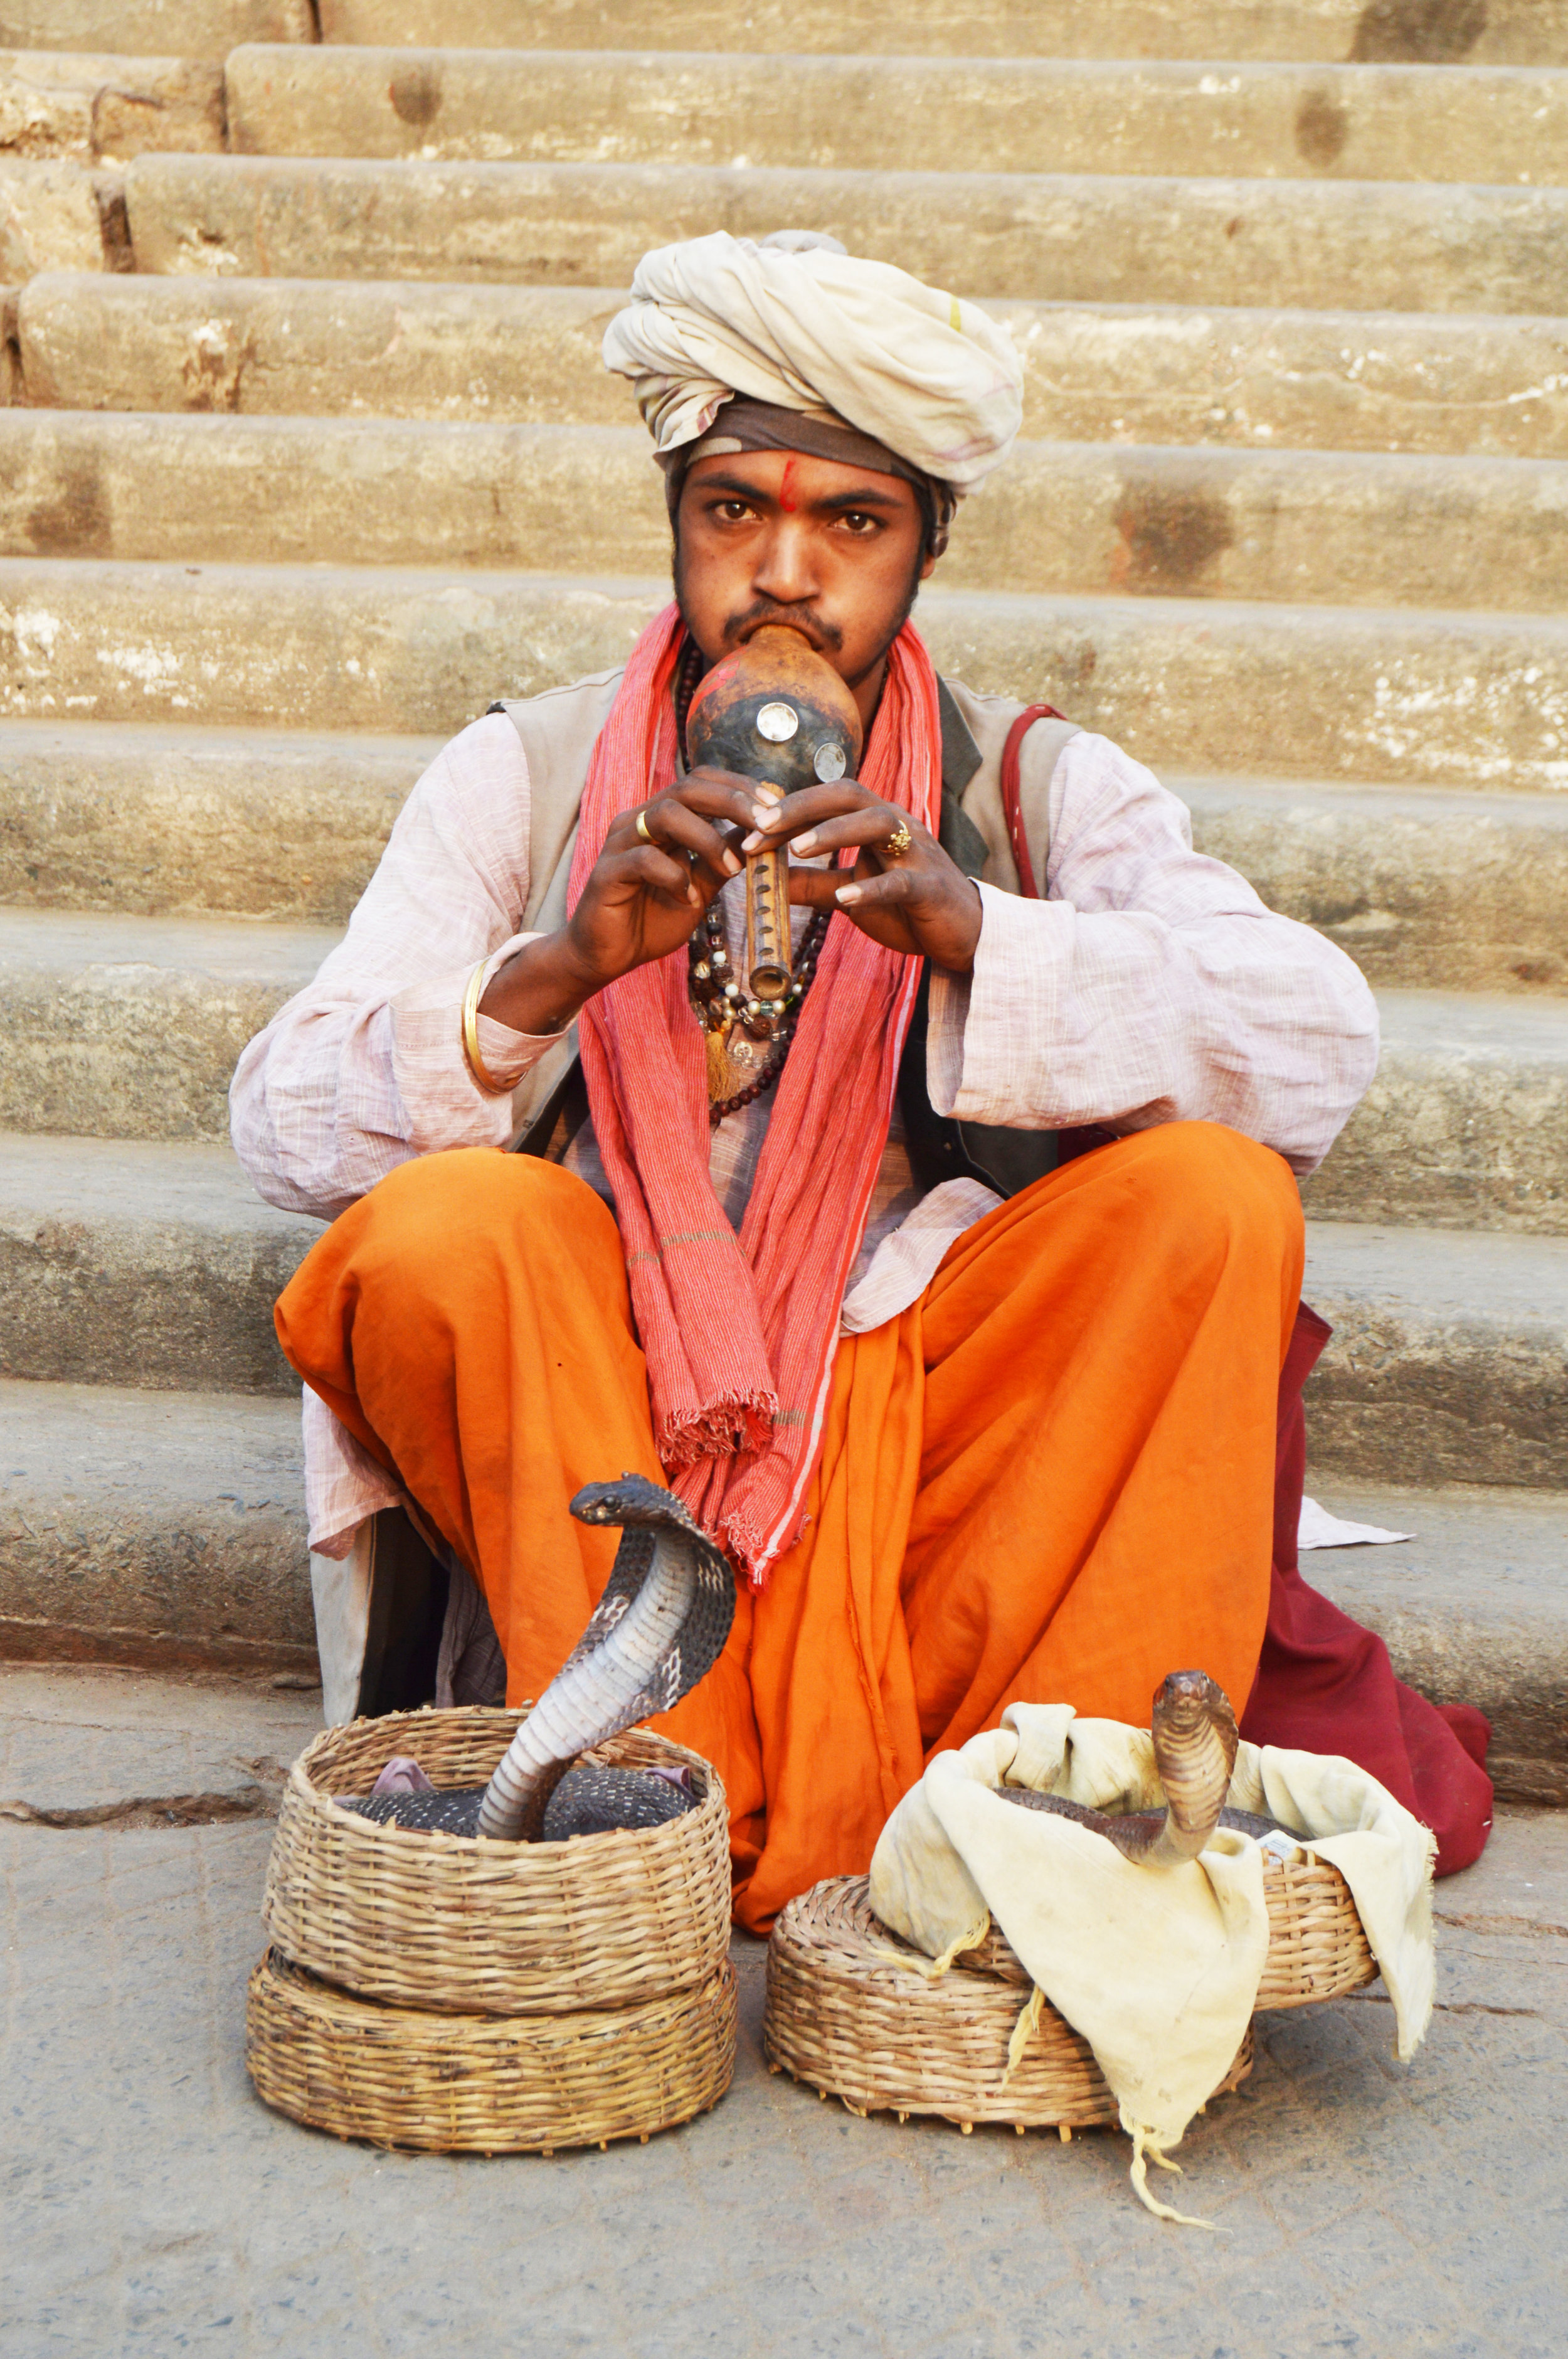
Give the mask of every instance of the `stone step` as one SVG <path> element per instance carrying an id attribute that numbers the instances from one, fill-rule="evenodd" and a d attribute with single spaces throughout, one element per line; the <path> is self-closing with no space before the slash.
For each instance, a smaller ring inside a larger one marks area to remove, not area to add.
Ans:
<path id="1" fill-rule="evenodd" d="M 1165 776 L 1164 781 L 1190 805 L 1196 847 L 1239 869 L 1271 907 L 1319 929 L 1352 955 L 1376 987 L 1542 994 L 1568 990 L 1564 912 L 1568 910 L 1568 797 L 1456 794 Z"/>
<path id="2" fill-rule="evenodd" d="M 263 1204 L 227 1145 L 168 1144 L 14 1133 L 0 1136 L 0 1371 L 9 1377 L 196 1392 L 298 1394 L 298 1384 L 278 1350 L 272 1324 L 272 1304 L 317 1236 L 319 1223 Z"/>
<path id="3" fill-rule="evenodd" d="M 324 929 L 188 918 L 157 919 L 0 908 L 0 1123 L 19 1133 L 134 1141 L 219 1141 L 227 1136 L 227 1086 L 241 1049 L 285 1000 L 308 981 L 336 936 Z M 1303 1190 L 1309 1211 L 1329 1219 L 1379 1218 L 1559 1235 L 1568 1229 L 1568 1033 L 1555 1004 L 1458 995 L 1392 993 L 1380 1000 L 1385 1038 L 1378 1077 L 1323 1169 Z M 33 1150 L 38 1169 L 59 1176 L 52 1146 Z M 49 1187 L 41 1182 L 34 1224 L 49 1219 Z"/>
<path id="4" fill-rule="evenodd" d="M 264 926 L 238 919 L 111 917 L 0 908 L 0 1128 L 94 1138 L 183 1140 L 227 1137 L 227 1083 L 242 1048 L 318 966 L 337 935 L 320 928 Z"/>
<path id="5" fill-rule="evenodd" d="M 230 147 L 238 154 L 381 158 L 773 166 L 899 171 L 912 158 L 982 158 L 992 173 L 1108 173 L 1545 184 L 1568 180 L 1568 75 L 1554 68 L 1454 67 L 1440 74 L 1407 66 L 1084 60 L 1056 58 L 774 56 L 710 50 L 411 49 L 241 46 L 224 68 Z"/>
<path id="6" fill-rule="evenodd" d="M 0 722 L 0 902 L 59 909 L 227 914 L 327 924 L 345 922 L 369 878 L 398 807 L 441 741 L 88 723 Z M 1246 874 L 1272 908 L 1315 926 L 1350 952 L 1377 986 L 1539 994 L 1568 991 L 1562 914 L 1568 906 L 1568 796 L 1458 794 L 1167 776 L 1193 812 L 1195 844 Z"/>
<path id="7" fill-rule="evenodd" d="M 125 205 L 135 269 L 141 272 L 612 285 L 627 280 L 645 248 L 719 228 L 752 237 L 789 225 L 829 230 L 856 253 L 890 261 L 966 294 L 1083 300 L 1560 314 L 1568 309 L 1568 190 L 1336 181 L 568 164 L 502 164 L 142 155 L 124 167 Z"/>
<path id="8" fill-rule="evenodd" d="M 185 57 L 151 57 L 134 60 L 110 54 L 81 55 L 49 51 L 0 49 L 0 141 L 7 157 L 33 160 L 61 156 L 86 164 L 118 161 L 149 149 L 223 153 L 226 146 L 223 70 L 215 63 Z"/>
<path id="9" fill-rule="evenodd" d="M 1163 770 L 1530 791 L 1568 783 L 1568 624 L 1557 619 L 1149 599 L 1048 598 L 926 591 L 916 614 L 937 664 L 979 689 L 1041 696 Z M 297 729 L 450 734 L 501 694 L 524 695 L 621 660 L 669 590 L 658 581 L 371 568 L 184 565 L 0 558 L 0 719 L 84 719 L 265 726 L 285 713 Z"/>
<path id="10" fill-rule="evenodd" d="M 121 56 L 221 60 L 243 42 L 312 41 L 318 38 L 312 0 L 0 0 L 0 49 L 103 52 Z"/>
<path id="11" fill-rule="evenodd" d="M 0 1379 L 0 1406 L 9 1447 L 0 1478 L 0 1658 L 114 1661 L 308 1675 L 315 1663 L 296 1403 Z M 1399 1546 L 1309 1552 L 1302 1560 L 1304 1578 L 1386 1639 L 1399 1674 L 1437 1701 L 1476 1703 L 1495 1726 L 1489 1767 L 1503 1798 L 1562 1805 L 1568 1798 L 1568 1744 L 1563 1712 L 1568 1679 L 1568 1601 L 1563 1583 L 1568 1500 L 1556 1494 L 1472 1486 L 1429 1490 L 1314 1477 L 1319 1500 L 1336 1513 L 1415 1534 Z"/>
<path id="12" fill-rule="evenodd" d="M 740 14 L 712 0 L 654 5 L 653 0 L 319 0 L 320 34 L 327 42 L 708 49 L 740 47 L 766 51 L 1026 57 L 1362 60 L 1434 64 L 1463 62 L 1568 64 L 1568 8 L 1563 0 L 1490 0 L 1487 7 L 1434 5 L 1428 0 L 954 0 L 917 13 L 891 12 L 871 0 L 754 0 Z M 108 17 L 108 0 L 85 0 L 98 16 Z M 27 0 L 33 9 L 48 8 L 51 0 Z"/>
<path id="13" fill-rule="evenodd" d="M 1304 1297 L 1336 1330 L 1308 1386 L 1309 1487 L 1355 1480 L 1422 1486 L 1460 1483 L 1568 1491 L 1568 1240 L 1317 1222 L 1309 1224 Z"/>
<path id="14" fill-rule="evenodd" d="M 668 560 L 669 529 L 663 486 L 641 426 L 613 428 L 0 409 L 0 555 L 305 563 L 351 553 L 358 563 L 655 571 Z M 1311 452 L 1217 451 L 1020 442 L 1000 489 L 961 509 L 941 577 L 948 586 L 1031 593 L 1168 595 L 1324 603 L 1549 612 L 1568 600 L 1568 462 Z"/>
<path id="15" fill-rule="evenodd" d="M 603 330 L 625 296 L 607 288 L 155 277 L 91 272 L 42 272 L 21 289 L 16 319 L 23 400 L 44 408 L 226 411 L 254 415 L 352 415 L 619 426 L 633 416 L 629 386 L 602 368 Z M 1552 319 L 998 301 L 985 307 L 1008 322 L 1027 359 L 1023 431 L 1033 439 L 1568 459 L 1568 322 Z"/>
<path id="16" fill-rule="evenodd" d="M 1425 1223 L 1476 1230 L 1511 1229 L 1552 1236 L 1568 1235 L 1568 1024 L 1560 1003 L 1447 993 L 1380 993 L 1382 1047 L 1378 1075 L 1318 1174 L 1303 1185 L 1303 1201 L 1317 1219 Z M 1449 1240 L 1432 1238 L 1433 1256 L 1445 1253 Z"/>
<path id="17" fill-rule="evenodd" d="M 1404 1544 L 1309 1551 L 1300 1560 L 1304 1579 L 1386 1640 L 1398 1675 L 1439 1703 L 1474 1703 L 1492 1721 L 1494 1734 L 1487 1766 L 1502 1798 L 1561 1808 L 1568 1804 L 1568 1495 L 1466 1486 L 1427 1491 L 1336 1481 L 1318 1486 L 1319 1503 L 1345 1518 L 1413 1534 Z"/>
<path id="18" fill-rule="evenodd" d="M 441 742 L 439 738 L 354 737 L 285 730 L 222 731 L 131 723 L 25 722 L 0 723 L 0 903 L 63 909 L 238 916 L 329 925 L 345 923 L 372 873 L 402 802 Z"/>
<path id="19" fill-rule="evenodd" d="M 317 1668 L 302 1494 L 299 1413 L 297 1400 L 118 1388 L 109 1385 L 44 1384 L 0 1378 L 0 1419 L 6 1442 L 0 1466 L 0 1656 L 56 1661 L 73 1658 L 309 1675 Z"/>

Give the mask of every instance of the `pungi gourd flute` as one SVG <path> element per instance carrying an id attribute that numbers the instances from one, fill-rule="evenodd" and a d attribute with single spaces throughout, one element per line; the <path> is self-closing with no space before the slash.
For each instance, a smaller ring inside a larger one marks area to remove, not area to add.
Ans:
<path id="1" fill-rule="evenodd" d="M 773 802 L 814 783 L 833 781 L 854 770 L 863 738 L 858 708 L 846 683 L 797 632 L 769 625 L 707 674 L 693 697 L 686 724 L 690 764 L 718 766 L 756 780 L 760 798 Z M 775 1038 L 795 996 L 787 846 L 763 849 L 746 862 L 746 929 L 742 975 L 727 1004 L 715 993 L 707 1016 L 710 1082 L 725 1096 L 731 1063 L 743 1074 L 748 1058 L 731 1053 L 730 1042 L 767 1044 Z"/>

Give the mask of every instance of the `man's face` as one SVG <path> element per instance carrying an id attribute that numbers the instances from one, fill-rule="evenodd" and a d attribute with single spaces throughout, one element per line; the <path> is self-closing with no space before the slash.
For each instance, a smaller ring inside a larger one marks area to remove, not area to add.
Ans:
<path id="1" fill-rule="evenodd" d="M 711 665 L 767 624 L 795 629 L 829 661 L 853 690 L 868 725 L 881 691 L 883 658 L 934 560 L 924 555 L 924 524 L 913 487 L 901 478 L 803 454 L 768 451 L 717 455 L 698 461 L 687 473 L 679 503 L 675 576 L 677 599 L 686 624 Z"/>

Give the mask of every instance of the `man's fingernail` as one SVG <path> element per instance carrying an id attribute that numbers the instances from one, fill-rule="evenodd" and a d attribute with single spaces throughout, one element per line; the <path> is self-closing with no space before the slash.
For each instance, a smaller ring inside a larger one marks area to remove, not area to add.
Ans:
<path id="1" fill-rule="evenodd" d="M 810 831 L 795 840 L 794 849 L 796 854 L 806 857 L 816 849 L 816 839 L 815 831 Z"/>
<path id="2" fill-rule="evenodd" d="M 776 816 L 775 810 L 771 807 L 761 804 L 752 804 L 752 819 L 759 829 L 765 829 L 771 825 Z"/>
<path id="3" fill-rule="evenodd" d="M 764 838 L 759 833 L 754 832 L 743 839 L 741 849 L 744 853 L 752 854 L 763 847 Z"/>
<path id="4" fill-rule="evenodd" d="M 849 905 L 860 900 L 862 889 L 860 886 L 852 883 L 837 889 L 835 898 L 841 905 Z"/>
<path id="5" fill-rule="evenodd" d="M 727 850 L 724 854 L 724 865 L 727 873 L 731 875 L 739 874 L 743 864 L 741 861 L 733 852 Z"/>

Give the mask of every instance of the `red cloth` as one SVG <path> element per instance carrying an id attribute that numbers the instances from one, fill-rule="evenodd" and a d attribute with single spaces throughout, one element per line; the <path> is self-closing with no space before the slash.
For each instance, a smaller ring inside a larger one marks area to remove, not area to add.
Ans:
<path id="1" fill-rule="evenodd" d="M 882 1157 L 921 963 L 838 919 L 829 926 L 790 1055 L 775 1087 L 771 1120 L 738 1236 L 713 1196 L 704 1039 L 688 1003 L 687 949 L 633 969 L 587 1002 L 579 1020 L 582 1061 L 598 1149 L 614 1194 L 638 1333 L 646 1357 L 658 1454 L 675 1490 L 757 1583 L 799 1535 L 833 1378 L 839 1310 Z M 675 721 L 669 686 L 686 634 L 673 603 L 640 636 L 589 764 L 568 900 L 575 908 L 613 821 L 669 784 L 676 769 Z M 888 649 L 886 679 L 860 774 L 867 788 L 935 830 L 940 796 L 940 718 L 935 674 L 918 634 L 906 622 Z"/>
<path id="2" fill-rule="evenodd" d="M 1493 1788 L 1483 1767 L 1491 1730 L 1482 1713 L 1465 1705 L 1436 1706 L 1395 1678 L 1385 1645 L 1303 1581 L 1298 1569 L 1297 1535 L 1304 1478 L 1305 1445 L 1303 1387 L 1332 1332 L 1326 1321 L 1303 1304 L 1280 1379 L 1273 1563 L 1267 1626 L 1258 1673 L 1241 1724 L 1241 1734 L 1256 1743 L 1344 1756 L 1375 1777 L 1437 1836 L 1436 1875 L 1454 1874 L 1478 1858 L 1492 1823 Z"/>

